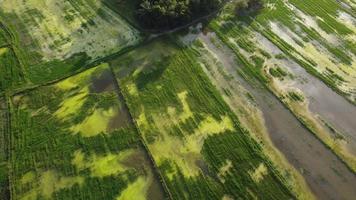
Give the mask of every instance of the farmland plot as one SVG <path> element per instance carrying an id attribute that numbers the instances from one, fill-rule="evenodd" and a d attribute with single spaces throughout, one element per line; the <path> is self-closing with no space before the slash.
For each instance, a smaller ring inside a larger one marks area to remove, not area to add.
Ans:
<path id="1" fill-rule="evenodd" d="M 7 44 L 6 35 L 5 31 L 1 28 L 0 29 L 0 46 L 2 47 L 6 45 Z"/>
<path id="2" fill-rule="evenodd" d="M 345 25 L 333 18 L 329 19 L 334 32 L 327 32 L 320 27 L 313 23 L 313 27 L 307 27 L 308 24 L 300 21 L 312 18 L 301 11 L 296 11 L 296 7 L 290 3 L 277 1 L 273 4 L 268 4 L 255 19 L 247 19 L 242 23 L 238 23 L 229 4 L 226 9 L 218 20 L 213 21 L 210 26 L 217 34 L 222 41 L 234 51 L 241 65 L 245 66 L 245 73 L 257 78 L 273 91 L 291 110 L 301 121 L 339 156 L 354 170 L 356 165 L 355 148 L 355 129 L 352 115 L 356 112 L 354 105 L 342 99 L 314 77 L 310 76 L 306 71 L 319 78 L 335 90 L 346 91 L 340 88 L 345 87 L 354 87 L 353 81 L 354 77 L 351 73 L 354 69 L 355 57 L 353 44 L 355 33 Z M 311 46 L 318 44 L 315 48 L 322 48 L 329 53 L 310 58 L 311 54 L 300 49 L 294 50 L 300 46 Z M 346 66 L 350 73 L 338 76 L 334 69 L 320 73 L 320 69 L 333 66 L 343 70 Z M 344 96 L 352 102 L 353 88 Z M 274 32 L 283 25 L 290 30 Z M 289 41 L 284 41 L 292 31 L 295 31 Z M 319 62 L 321 57 L 334 62 Z M 299 40 L 294 37 L 298 36 L 303 39 Z M 295 15 L 295 21 L 290 18 Z M 304 19 L 297 18 L 304 15 Z M 323 105 L 322 110 L 319 105 Z M 325 6 L 331 6 L 325 3 Z M 315 64 L 312 67 L 311 62 Z"/>
<path id="3" fill-rule="evenodd" d="M 199 40 L 198 45 L 194 45 L 199 55 L 198 61 L 213 83 L 218 89 L 226 102 L 238 117 L 244 127 L 246 127 L 254 138 L 261 143 L 264 151 L 278 166 L 283 166 L 280 171 L 289 177 L 288 182 L 293 186 L 293 178 L 298 180 L 295 188 L 298 192 L 298 199 L 311 199 L 310 193 L 299 176 L 293 168 L 297 169 L 307 182 L 313 192 L 318 198 L 325 199 L 351 199 L 355 196 L 354 185 L 356 181 L 355 177 L 351 171 L 309 131 L 303 127 L 295 116 L 272 94 L 247 71 L 242 63 L 234 56 L 234 52 L 221 42 L 213 32 L 205 31 L 194 36 Z M 293 165 L 292 169 L 283 158 L 284 157 Z M 278 154 L 278 151 L 283 153 L 282 159 Z M 271 140 L 274 144 L 269 144 Z M 259 42 L 253 42 L 260 45 Z M 345 101 L 342 97 L 338 97 Z"/>
<path id="4" fill-rule="evenodd" d="M 7 89 L 13 88 L 25 82 L 25 78 L 22 69 L 21 65 L 13 49 L 9 46 L 10 47 L 0 47 L 0 93 L 6 90 Z"/>
<path id="5" fill-rule="evenodd" d="M 8 172 L 8 168 L 7 161 L 8 157 L 7 152 L 7 146 L 8 126 L 8 112 L 6 104 L 5 98 L 4 98 L 0 96 L 0 198 L 3 199 L 7 199 L 9 196 L 9 189 Z"/>
<path id="6" fill-rule="evenodd" d="M 40 87 L 17 95 L 12 98 L 12 132 L 10 146 L 10 156 L 9 163 L 11 167 L 10 177 L 11 199 L 122 199 L 126 199 L 133 194 L 137 194 L 138 199 L 163 199 L 163 193 L 141 144 L 135 128 L 133 127 L 126 109 L 121 102 L 116 89 L 114 79 L 106 63 L 52 85 Z"/>
<path id="7" fill-rule="evenodd" d="M 276 149 L 273 143 L 277 140 L 270 138 L 270 134 L 271 130 L 275 136 L 276 134 L 265 123 L 270 119 L 265 119 L 265 110 L 261 107 L 259 98 L 256 101 L 256 92 L 261 99 L 272 109 L 276 107 L 273 102 L 266 93 L 253 79 L 248 79 L 253 82 L 248 84 L 240 75 L 239 65 L 232 52 L 220 42 L 214 33 L 210 33 L 198 34 L 198 45 L 193 46 L 199 54 L 197 60 L 214 85 L 218 88 L 220 93 L 225 101 L 240 120 L 243 126 L 247 128 L 255 140 L 261 144 L 263 152 L 276 164 L 280 172 L 288 177 L 287 182 L 296 193 L 298 199 L 312 199 L 313 196 L 304 182 L 303 177 L 296 170 L 297 166 L 292 167 L 286 159 L 287 155 L 283 155 Z M 279 115 L 277 120 L 284 124 L 289 120 L 281 120 Z M 295 131 L 301 134 L 297 128 Z M 271 110 L 267 112 L 273 113 Z M 297 120 L 294 121 L 299 124 Z"/>
<path id="8" fill-rule="evenodd" d="M 344 9 L 337 1 L 299 1 L 291 0 L 289 1 L 277 1 L 274 3 L 270 2 L 271 7 L 256 18 L 259 24 L 255 24 L 257 30 L 261 31 L 264 35 L 284 51 L 288 51 L 291 57 L 298 62 L 310 72 L 319 77 L 331 87 L 338 91 L 351 101 L 355 103 L 356 79 L 356 48 L 355 44 L 356 26 L 355 27 L 356 20 L 349 11 Z M 260 25 L 267 27 L 268 30 L 264 30 Z"/>
<path id="9" fill-rule="evenodd" d="M 175 199 L 189 199 L 254 198 L 289 198 L 293 196 L 285 184 L 284 178 L 279 174 L 273 165 L 263 154 L 259 145 L 251 138 L 246 130 L 240 127 L 240 124 L 207 78 L 196 60 L 196 52 L 190 48 L 179 48 L 165 40 L 160 40 L 129 53 L 110 63 L 115 69 L 120 85 L 129 108 L 150 152 L 163 176 L 171 196 Z"/>
<path id="10" fill-rule="evenodd" d="M 4 0 L 0 2 L 0 7 L 1 19 L 11 30 L 15 36 L 13 43 L 17 44 L 17 48 L 21 54 L 21 58 L 26 65 L 30 80 L 35 83 L 56 79 L 72 73 L 89 61 L 95 60 L 119 51 L 127 47 L 137 44 L 140 40 L 140 34 L 122 19 L 119 15 L 103 4 L 98 0 L 86 0 L 76 1 L 66 0 L 56 1 L 52 0 L 48 1 L 39 0 L 23 1 Z"/>

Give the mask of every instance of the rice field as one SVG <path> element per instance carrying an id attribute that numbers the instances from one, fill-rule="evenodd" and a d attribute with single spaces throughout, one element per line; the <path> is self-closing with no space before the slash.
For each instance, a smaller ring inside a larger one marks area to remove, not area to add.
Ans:
<path id="1" fill-rule="evenodd" d="M 129 119 L 128 113 L 119 99 L 114 80 L 107 64 L 103 64 L 77 75 L 69 78 L 52 85 L 38 88 L 12 97 L 11 102 L 11 141 L 9 147 L 10 166 L 12 170 L 9 172 L 11 199 L 125 199 L 133 192 L 142 195 L 142 199 L 150 195 L 154 195 L 152 199 L 164 198 L 155 174 L 154 174 L 147 156 L 143 148 L 136 131 Z"/>
<path id="2" fill-rule="evenodd" d="M 236 117 L 231 111 L 204 73 L 196 59 L 197 52 L 189 47 L 183 48 L 165 41 L 157 41 L 126 55 L 111 63 L 119 80 L 122 91 L 134 120 L 147 146 L 149 151 L 162 174 L 173 199 L 210 199 L 233 198 L 290 198 L 294 196 L 284 183 L 284 178 L 279 173 L 274 166 L 262 152 L 260 146 L 250 136 L 247 130 L 241 127 L 240 123 Z"/>
<path id="3" fill-rule="evenodd" d="M 3 199 L 7 199 L 9 196 L 8 186 L 9 182 L 8 177 L 8 171 L 7 164 L 8 156 L 7 158 L 6 140 L 8 129 L 8 123 L 7 125 L 8 119 L 8 115 L 6 102 L 4 98 L 0 96 L 0 148 L 0 197 Z"/>
<path id="4" fill-rule="evenodd" d="M 345 9 L 336 3 L 322 4 L 311 1 L 306 1 L 302 4 L 296 1 L 277 1 L 267 3 L 265 8 L 259 12 L 255 18 L 244 18 L 242 22 L 236 22 L 236 18 L 233 14 L 233 6 L 228 4 L 219 18 L 208 25 L 217 35 L 218 39 L 235 52 L 237 60 L 243 66 L 242 70 L 244 74 L 258 79 L 266 85 L 296 116 L 299 120 L 341 158 L 355 172 L 356 167 L 354 128 L 350 128 L 354 122 L 347 122 L 340 126 L 340 121 L 329 116 L 346 106 L 342 113 L 354 112 L 354 72 L 355 53 L 353 36 L 356 34 L 352 28 L 354 18 L 349 14 L 349 10 Z M 341 100 L 327 101 L 319 97 L 317 91 L 325 96 L 326 90 L 330 98 L 335 95 L 320 83 L 311 90 L 309 84 L 317 82 L 307 74 L 318 78 L 335 91 L 344 96 L 350 103 Z M 344 15 L 348 20 L 341 20 L 337 18 L 332 18 L 325 13 L 334 13 L 338 16 Z M 322 108 L 330 111 L 321 111 L 315 108 L 315 104 L 322 104 L 324 100 L 327 107 Z M 314 6 L 323 6 L 324 13 L 320 13 L 320 9 L 310 9 Z M 314 102 L 316 97 L 319 102 Z"/>
<path id="5" fill-rule="evenodd" d="M 356 21 L 354 0 L 263 0 L 264 8 L 246 15 L 236 15 L 235 1 L 229 1 L 216 16 L 183 30 L 161 34 L 150 34 L 140 28 L 133 12 L 137 1 L 91 0 L 26 0 L 0 0 L 0 200 L 75 199 L 157 200 L 167 199 L 351 199 L 356 195 L 353 187 L 356 182 L 356 126 L 354 120 L 356 113 Z"/>
<path id="6" fill-rule="evenodd" d="M 31 83 L 36 84 L 42 83 L 70 75 L 84 67 L 91 62 L 135 45 L 141 41 L 141 34 L 124 20 L 115 12 L 105 5 L 99 0 L 89 0 L 73 1 L 69 0 L 55 1 L 32 0 L 30 1 L 18 1 L 6 0 L 0 2 L 0 20 L 7 28 L 13 36 L 12 41 L 6 41 L 12 43 L 17 52 L 18 56 L 24 66 L 24 71 Z"/>

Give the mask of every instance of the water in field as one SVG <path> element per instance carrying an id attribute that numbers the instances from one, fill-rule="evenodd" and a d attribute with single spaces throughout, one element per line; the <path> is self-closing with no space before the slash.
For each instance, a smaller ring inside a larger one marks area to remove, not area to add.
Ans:
<path id="1" fill-rule="evenodd" d="M 344 138 L 347 142 L 347 146 L 349 147 L 350 153 L 356 155 L 356 107 L 345 99 L 345 98 L 339 95 L 331 89 L 324 83 L 322 81 L 306 72 L 305 69 L 289 59 L 284 59 L 280 61 L 295 77 L 290 86 L 300 89 L 309 103 L 309 108 L 312 113 L 316 115 L 326 123 L 327 123 L 336 129 Z M 267 50 L 274 55 L 277 55 L 282 53 L 277 47 L 265 38 L 259 34 L 256 35 L 261 46 L 262 46 Z"/>
<path id="2" fill-rule="evenodd" d="M 92 92 L 97 93 L 112 92 L 116 90 L 119 92 L 118 88 L 116 88 L 115 78 L 114 77 L 109 69 L 105 70 L 100 74 L 95 75 L 97 76 L 92 77 L 91 87 L 90 87 Z M 108 131 L 112 131 L 119 128 L 131 126 L 131 124 L 129 112 L 127 108 L 124 104 L 124 100 L 122 96 L 118 93 L 119 106 L 119 110 L 115 116 L 111 119 L 108 126 Z"/>
<path id="3" fill-rule="evenodd" d="M 143 148 L 139 148 L 135 153 L 122 163 L 129 167 L 135 169 L 141 173 L 146 174 L 144 175 L 148 177 L 148 184 L 149 184 L 147 192 L 147 200 L 161 200 L 165 199 L 164 192 L 163 188 L 157 177 L 158 176 L 155 172 L 154 174 L 154 169 L 152 168 L 152 164 L 149 157 Z"/>
<path id="4" fill-rule="evenodd" d="M 110 70 L 105 70 L 105 71 L 96 77 L 93 77 L 92 80 L 92 88 L 91 86 L 92 91 L 96 93 L 100 93 L 108 91 L 113 91 L 114 89 L 114 78 L 111 73 Z"/>
<path id="5" fill-rule="evenodd" d="M 110 121 L 108 129 L 112 131 L 116 129 L 134 126 L 129 112 L 119 88 L 113 75 L 111 71 L 108 69 L 97 75 L 97 76 L 92 78 L 91 88 L 93 92 L 98 93 L 109 92 L 116 91 L 120 104 L 119 108 L 119 112 Z M 164 191 L 161 184 L 158 179 L 158 175 L 154 171 L 152 163 L 147 153 L 144 149 L 139 148 L 134 154 L 123 161 L 123 164 L 129 168 L 133 168 L 145 176 L 145 183 L 148 184 L 147 189 L 147 200 L 159 200 L 164 199 Z"/>
<path id="6" fill-rule="evenodd" d="M 228 49 L 221 44 L 217 46 L 212 41 L 213 33 L 206 36 L 201 35 L 201 38 L 209 50 L 223 62 L 223 70 L 230 75 L 234 79 L 232 85 L 240 85 L 253 96 L 258 107 L 262 112 L 269 135 L 272 141 L 277 148 L 297 170 L 301 172 L 311 189 L 319 199 L 353 199 L 356 195 L 355 184 L 356 186 L 356 176 L 339 160 L 337 156 L 333 153 L 325 146 L 310 132 L 301 125 L 301 124 L 293 115 L 278 99 L 256 82 L 252 84 L 244 80 L 236 72 L 240 65 L 235 61 L 234 54 Z M 330 101 L 338 105 L 341 103 L 341 108 L 335 107 L 326 110 L 330 113 L 334 110 L 342 111 L 342 109 L 346 109 L 348 105 L 335 95 Z M 326 88 L 316 84 L 310 88 L 316 88 L 325 93 Z M 313 104 L 318 104 L 317 101 L 311 104 L 316 110 L 321 109 L 325 102 L 317 106 Z M 217 88 L 226 86 L 219 85 L 219 80 L 215 81 Z M 319 101 L 324 98 L 321 94 L 316 99 Z M 344 113 L 338 121 L 342 121 L 343 117 L 348 114 Z M 234 96 L 234 90 L 230 90 L 232 96 Z M 316 96 L 320 94 L 310 92 Z M 329 91 L 327 95 L 332 95 Z M 346 122 L 351 119 L 345 119 Z"/>

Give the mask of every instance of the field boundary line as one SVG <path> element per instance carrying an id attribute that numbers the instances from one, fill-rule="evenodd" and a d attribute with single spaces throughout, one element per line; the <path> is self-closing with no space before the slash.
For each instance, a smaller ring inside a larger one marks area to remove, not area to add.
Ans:
<path id="1" fill-rule="evenodd" d="M 173 197 L 164 178 L 155 161 L 154 160 L 153 156 L 144 140 L 143 136 L 140 130 L 136 121 L 133 117 L 125 97 L 124 96 L 122 92 L 121 88 L 113 70 L 112 66 L 109 66 L 111 74 L 112 74 L 114 83 L 117 93 L 119 96 L 119 98 L 122 98 L 125 107 L 127 108 L 130 122 L 133 124 L 140 138 L 140 142 L 143 147 L 145 150 L 148 156 L 155 173 L 161 184 L 166 194 L 167 196 L 168 194 L 168 199 L 173 200 Z"/>
<path id="2" fill-rule="evenodd" d="M 5 196 L 1 196 L 7 200 L 11 200 L 12 198 L 12 188 L 10 182 L 11 184 L 11 161 L 10 163 L 11 158 L 10 154 L 11 146 L 11 119 L 10 104 L 10 100 L 6 94 L 2 96 L 0 96 L 0 97 L 3 101 L 4 108 L 1 108 L 1 115 L 0 117 L 3 118 L 3 121 L 1 129 L 3 130 L 2 134 L 4 145 L 5 146 L 1 147 L 4 155 L 3 160 L 0 162 L 3 162 L 6 169 L 6 178 L 5 182 L 6 186 L 5 187 L 1 189 L 3 193 L 1 193 Z"/>

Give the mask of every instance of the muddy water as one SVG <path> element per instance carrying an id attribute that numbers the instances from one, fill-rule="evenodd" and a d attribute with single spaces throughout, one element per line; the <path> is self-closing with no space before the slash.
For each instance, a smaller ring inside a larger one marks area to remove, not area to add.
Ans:
<path id="1" fill-rule="evenodd" d="M 91 86 L 90 85 L 91 92 L 96 93 L 112 92 L 115 91 L 115 79 L 112 74 L 110 70 L 104 70 L 102 73 L 92 77 Z M 129 112 L 126 106 L 124 106 L 124 101 L 122 96 L 118 95 L 119 103 L 119 109 L 116 115 L 111 119 L 109 123 L 108 130 L 106 131 L 110 132 L 116 129 L 127 127 L 131 125 L 130 122 L 130 117 Z"/>
<path id="2" fill-rule="evenodd" d="M 224 47 L 219 49 L 211 43 L 210 38 L 213 34 L 208 34 L 208 36 L 201 36 L 201 39 L 207 44 L 209 49 L 217 55 L 223 62 L 225 71 L 231 75 L 248 91 L 254 96 L 255 100 L 263 114 L 264 119 L 271 139 L 276 147 L 295 168 L 299 170 L 315 195 L 320 199 L 355 199 L 356 195 L 356 175 L 351 172 L 345 165 L 310 132 L 302 126 L 298 120 L 293 115 L 277 98 L 260 86 L 252 85 L 247 82 L 236 73 L 236 68 L 240 67 L 234 60 L 234 55 L 230 50 Z"/>
<path id="3" fill-rule="evenodd" d="M 310 75 L 303 69 L 293 63 L 289 65 L 289 69 L 299 75 L 297 76 L 303 77 L 303 81 L 295 81 L 294 86 L 300 89 L 306 96 L 309 101 L 309 108 L 313 113 L 317 114 L 324 120 L 330 124 L 338 130 L 342 134 L 349 144 L 350 149 L 353 154 L 356 155 L 356 107 L 339 95 L 333 91 L 322 82 L 318 79 Z"/>
<path id="4" fill-rule="evenodd" d="M 323 82 L 306 72 L 303 68 L 293 61 L 287 60 L 282 60 L 283 66 L 288 68 L 296 78 L 292 85 L 302 91 L 309 102 L 309 110 L 318 115 L 325 121 L 332 126 L 337 129 L 340 134 L 342 134 L 348 143 L 348 147 L 353 154 L 356 155 L 356 106 L 353 105 L 344 98 L 336 93 L 328 87 Z M 275 55 L 282 53 L 281 51 L 265 38 L 260 35 L 257 35 L 257 39 L 262 46 L 271 53 Z"/>
<path id="5" fill-rule="evenodd" d="M 128 109 L 126 105 L 123 97 L 117 84 L 114 76 L 111 70 L 107 69 L 109 70 L 105 70 L 100 74 L 96 74 L 92 79 L 90 88 L 92 93 L 116 92 L 118 97 L 119 105 L 119 110 L 116 116 L 111 119 L 109 124 L 108 131 L 112 131 L 116 129 L 128 127 L 133 127 L 134 125 L 132 120 Z M 130 168 L 134 168 L 139 173 L 144 176 L 149 180 L 149 185 L 147 193 L 147 200 L 161 200 L 165 199 L 164 191 L 156 173 L 154 171 L 152 163 L 150 161 L 149 157 L 143 148 L 139 147 L 135 153 L 122 163 Z"/>
<path id="6" fill-rule="evenodd" d="M 105 70 L 100 74 L 96 76 L 92 77 L 92 80 L 91 91 L 96 93 L 100 93 L 108 91 L 113 91 L 114 89 L 114 79 L 110 71 L 109 70 Z"/>
<path id="7" fill-rule="evenodd" d="M 150 200 L 161 200 L 165 199 L 164 192 L 164 191 L 160 183 L 156 177 L 155 179 L 153 167 L 151 167 L 151 162 L 150 164 L 149 158 L 146 152 L 141 148 L 140 148 L 133 154 L 135 155 L 130 156 L 127 160 L 123 161 L 123 164 L 131 168 L 134 168 L 145 176 L 147 176 L 150 181 L 150 184 L 148 188 L 147 195 L 147 199 Z"/>
<path id="8" fill-rule="evenodd" d="M 158 172 L 154 169 L 154 165 L 150 158 L 148 154 L 143 147 L 139 147 L 137 152 L 132 156 L 124 162 L 124 164 L 135 169 L 144 174 L 150 179 L 150 184 L 147 193 L 147 200 L 161 200 L 166 199 L 164 188 L 159 180 L 159 176 Z M 114 117 L 110 123 L 111 128 L 116 127 L 128 126 L 133 127 L 135 126 L 132 118 L 129 112 L 129 110 L 125 103 L 125 101 L 118 84 L 112 71 L 108 69 L 109 75 L 108 73 L 107 78 L 111 79 L 112 85 L 118 96 L 118 99 L 120 103 L 120 110 L 118 115 Z"/>

